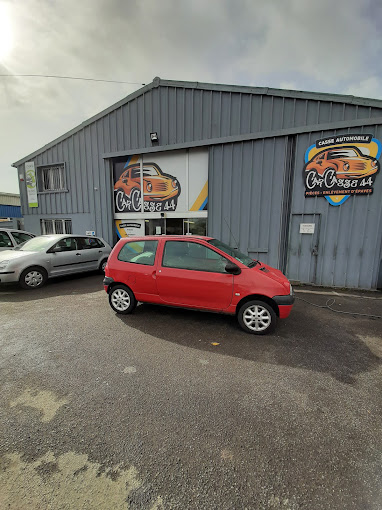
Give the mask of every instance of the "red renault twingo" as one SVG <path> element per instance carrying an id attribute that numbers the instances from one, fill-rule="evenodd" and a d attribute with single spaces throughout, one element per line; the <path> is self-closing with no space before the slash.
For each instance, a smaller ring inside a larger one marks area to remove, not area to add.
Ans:
<path id="1" fill-rule="evenodd" d="M 254 334 L 266 334 L 274 329 L 277 317 L 284 318 L 289 316 L 294 300 L 292 286 L 281 272 L 249 257 L 215 238 L 188 236 L 153 236 L 126 238 L 120 240 L 110 254 L 105 271 L 104 287 L 109 296 L 109 303 L 113 310 L 119 314 L 127 314 L 133 311 L 138 301 L 143 302 L 232 314 L 236 314 L 240 325 L 247 332 Z"/>

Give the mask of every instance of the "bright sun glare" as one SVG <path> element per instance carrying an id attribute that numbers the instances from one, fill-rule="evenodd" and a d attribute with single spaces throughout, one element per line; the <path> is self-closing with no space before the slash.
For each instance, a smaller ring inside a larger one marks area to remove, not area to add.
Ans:
<path id="1" fill-rule="evenodd" d="M 11 24 L 11 19 L 8 5 L 0 2 L 0 61 L 8 57 L 12 49 L 13 43 L 12 31 Z"/>

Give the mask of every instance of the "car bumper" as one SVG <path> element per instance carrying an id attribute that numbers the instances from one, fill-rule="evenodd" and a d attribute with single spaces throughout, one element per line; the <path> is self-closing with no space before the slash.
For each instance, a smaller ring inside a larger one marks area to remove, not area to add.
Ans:
<path id="1" fill-rule="evenodd" d="M 7 272 L 0 272 L 0 284 L 7 283 L 13 283 L 18 282 L 18 276 L 15 271 L 11 271 Z"/>
<path id="2" fill-rule="evenodd" d="M 109 286 L 114 282 L 113 278 L 109 277 L 105 276 L 107 277 L 104 277 L 103 282 L 104 290 L 108 293 Z"/>
<path id="3" fill-rule="evenodd" d="M 292 309 L 295 298 L 294 294 L 290 295 L 289 293 L 288 295 L 276 296 L 273 297 L 273 301 L 278 305 L 279 311 L 279 316 L 281 319 L 286 318 L 289 316 Z"/>

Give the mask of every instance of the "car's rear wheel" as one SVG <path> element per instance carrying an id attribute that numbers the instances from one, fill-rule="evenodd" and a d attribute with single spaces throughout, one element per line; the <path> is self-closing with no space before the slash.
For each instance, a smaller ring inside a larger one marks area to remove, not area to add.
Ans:
<path id="1" fill-rule="evenodd" d="M 128 314 L 132 312 L 136 306 L 137 302 L 133 293 L 129 288 L 123 285 L 115 285 L 109 293 L 109 303 L 111 307 L 116 313 L 121 314 Z"/>
<path id="2" fill-rule="evenodd" d="M 25 289 L 36 289 L 42 287 L 46 282 L 48 276 L 46 271 L 42 268 L 35 266 L 37 267 L 32 267 L 28 268 L 21 273 L 19 281 L 20 286 Z"/>
<path id="3" fill-rule="evenodd" d="M 275 327 L 277 318 L 274 309 L 269 304 L 259 300 L 253 300 L 242 305 L 238 313 L 238 321 L 243 330 L 251 334 L 262 335 L 272 332 Z"/>

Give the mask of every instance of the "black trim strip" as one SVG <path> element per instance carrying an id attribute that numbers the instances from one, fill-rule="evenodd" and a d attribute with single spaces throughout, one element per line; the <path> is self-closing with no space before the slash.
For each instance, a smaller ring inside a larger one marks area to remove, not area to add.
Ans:
<path id="1" fill-rule="evenodd" d="M 0 272 L 0 277 L 1 275 L 14 274 L 15 272 L 16 271 L 11 271 L 9 272 Z"/>
<path id="2" fill-rule="evenodd" d="M 289 295 L 275 296 L 272 298 L 278 305 L 291 305 L 294 303 L 295 299 L 294 293 L 293 295 Z"/>
<path id="3" fill-rule="evenodd" d="M 105 277 L 103 280 L 103 284 L 104 286 L 108 286 L 114 282 L 113 278 L 109 277 Z"/>
<path id="4" fill-rule="evenodd" d="M 88 263 L 98 262 L 98 259 L 94 260 L 88 261 L 81 261 L 76 263 L 64 264 L 52 266 L 55 268 L 69 266 L 81 264 Z"/>

